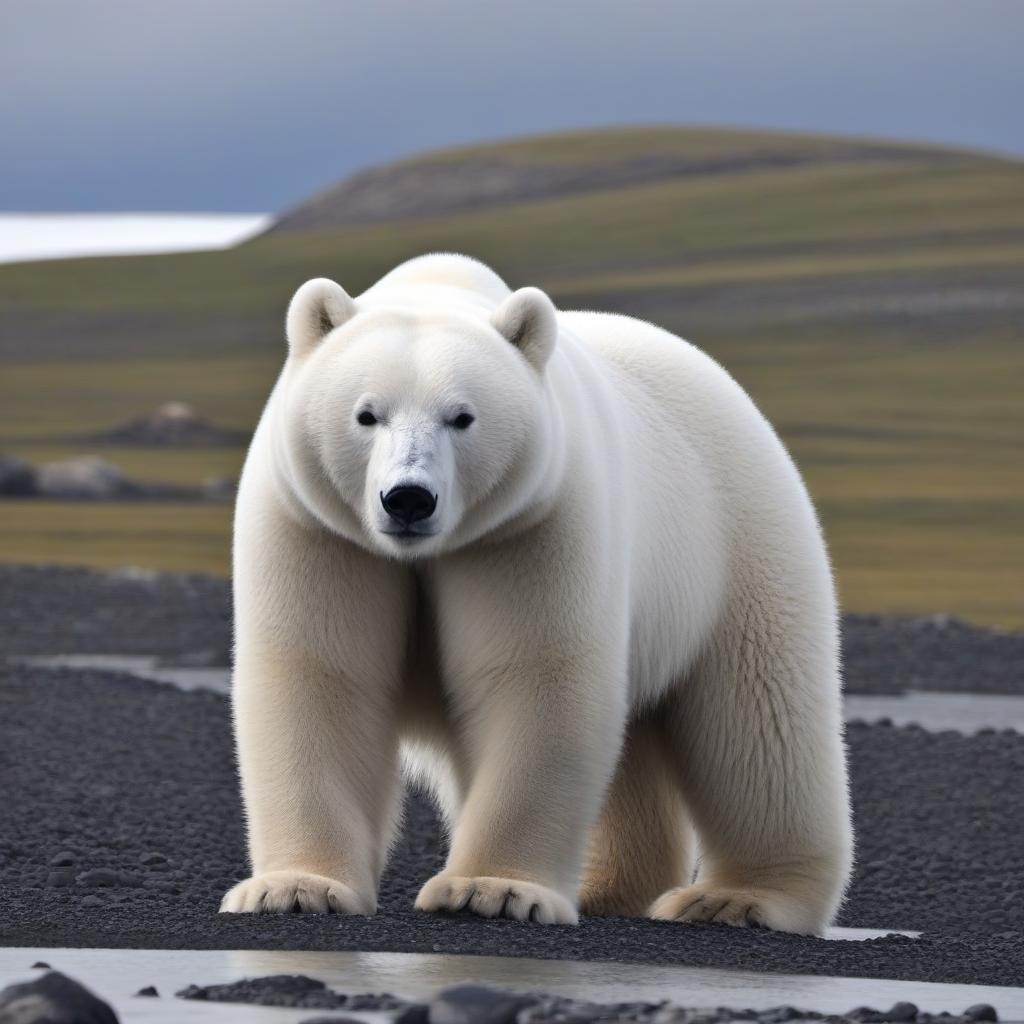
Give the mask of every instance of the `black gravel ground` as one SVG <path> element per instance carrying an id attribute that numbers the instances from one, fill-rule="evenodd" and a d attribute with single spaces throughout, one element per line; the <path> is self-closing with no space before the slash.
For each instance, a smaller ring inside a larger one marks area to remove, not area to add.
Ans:
<path id="1" fill-rule="evenodd" d="M 0 655 L 105 654 L 161 654 L 171 663 L 229 665 L 231 644 L 230 584 L 217 577 L 126 570 L 110 574 L 63 567 L 1 566 L 0 571 Z M 1002 633 L 980 629 L 941 615 L 917 620 L 849 614 L 843 620 L 846 689 L 850 692 L 888 694 L 909 690 L 1024 694 L 1024 633 Z"/>
<path id="2" fill-rule="evenodd" d="M 226 701 L 213 693 L 188 692 L 100 672 L 0 667 L 0 780 L 0 944 L 121 947 L 405 950 L 734 967 L 758 970 L 1014 985 L 1024 985 L 1024 737 L 1013 733 L 931 734 L 912 728 L 853 726 L 848 730 L 860 863 L 840 924 L 924 930 L 923 938 L 892 937 L 864 942 L 826 941 L 766 932 L 632 920 L 585 920 L 577 929 L 419 914 L 409 909 L 419 887 L 440 863 L 442 852 L 433 815 L 421 799 L 410 799 L 405 830 L 383 885 L 380 913 L 374 918 L 217 915 L 223 891 L 245 874 L 245 853 Z"/>

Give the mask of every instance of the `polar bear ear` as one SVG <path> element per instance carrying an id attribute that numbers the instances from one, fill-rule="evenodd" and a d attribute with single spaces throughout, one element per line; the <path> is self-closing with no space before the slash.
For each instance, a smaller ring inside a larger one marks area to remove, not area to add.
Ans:
<path id="1" fill-rule="evenodd" d="M 554 348 L 558 331 L 556 310 L 549 297 L 541 290 L 527 286 L 513 293 L 492 314 L 491 323 L 503 337 L 520 350 L 524 356 L 538 372 L 542 371 Z"/>
<path id="2" fill-rule="evenodd" d="M 341 286 L 329 279 L 319 278 L 305 282 L 297 291 L 289 304 L 286 320 L 286 334 L 291 354 L 301 356 L 313 350 L 325 336 L 355 315 L 356 310 L 354 302 Z"/>

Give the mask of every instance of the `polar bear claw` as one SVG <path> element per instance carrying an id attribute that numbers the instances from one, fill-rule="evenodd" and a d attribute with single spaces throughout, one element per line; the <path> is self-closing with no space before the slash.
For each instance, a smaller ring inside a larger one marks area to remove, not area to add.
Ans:
<path id="1" fill-rule="evenodd" d="M 571 902 L 553 890 L 538 884 L 515 879 L 492 877 L 462 877 L 441 873 L 428 881 L 421 890 L 415 902 L 415 908 L 420 911 L 445 912 L 457 912 L 468 911 L 484 918 L 502 917 L 520 921 L 529 921 L 547 924 L 578 924 L 578 915 Z"/>
<path id="2" fill-rule="evenodd" d="M 220 909 L 222 913 L 299 913 L 367 915 L 375 912 L 374 902 L 362 897 L 342 882 L 319 875 L 294 871 L 273 871 L 238 882 L 223 898 Z"/>

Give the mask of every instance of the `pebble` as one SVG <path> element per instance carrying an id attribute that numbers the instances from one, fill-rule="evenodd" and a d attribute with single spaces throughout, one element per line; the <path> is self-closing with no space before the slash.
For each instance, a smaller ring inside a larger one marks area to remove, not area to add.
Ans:
<path id="1" fill-rule="evenodd" d="M 427 1004 L 423 1003 L 413 1003 L 408 1005 L 397 1014 L 393 1019 L 392 1024 L 429 1024 L 429 1008 Z M 301 1022 L 301 1024 L 312 1024 L 312 1022 Z"/>
<path id="2" fill-rule="evenodd" d="M 968 1021 L 989 1022 L 994 1022 L 998 1020 L 996 1009 L 989 1004 L 974 1004 L 965 1010 L 963 1015 Z"/>
<path id="3" fill-rule="evenodd" d="M 159 992 L 155 986 L 150 985 L 142 988 L 134 994 L 138 997 L 159 997 Z"/>
<path id="4" fill-rule="evenodd" d="M 72 867 L 76 862 L 75 854 L 68 851 L 63 851 L 54 855 L 49 862 L 49 866 L 54 867 Z"/>
<path id="5" fill-rule="evenodd" d="M 513 1024 L 519 1012 L 535 1001 L 535 997 L 521 995 L 472 984 L 451 987 L 443 990 L 432 1000 L 429 1009 L 429 1024 Z"/>
<path id="6" fill-rule="evenodd" d="M 782 1006 L 764 1011 L 760 1016 L 760 1020 L 766 1024 L 781 1024 L 798 1019 L 804 1016 L 800 1011 L 793 1007 L 789 1006 Z"/>
<path id="7" fill-rule="evenodd" d="M 902 1001 L 894 1004 L 886 1014 L 886 1020 L 892 1022 L 909 1022 L 916 1021 L 919 1010 L 915 1004 L 906 1001 Z"/>
<path id="8" fill-rule="evenodd" d="M 97 868 L 83 872 L 78 876 L 78 880 L 81 884 L 92 887 L 113 887 L 121 884 L 122 877 L 119 871 L 107 868 Z"/>
<path id="9" fill-rule="evenodd" d="M 104 902 L 101 898 L 94 894 L 90 894 L 83 898 L 80 905 L 84 907 L 100 907 L 104 906 Z"/>

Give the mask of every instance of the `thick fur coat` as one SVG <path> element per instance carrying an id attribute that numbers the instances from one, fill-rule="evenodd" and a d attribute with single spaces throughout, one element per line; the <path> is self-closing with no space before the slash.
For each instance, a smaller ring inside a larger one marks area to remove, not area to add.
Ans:
<path id="1" fill-rule="evenodd" d="M 835 913 L 849 874 L 852 844 L 841 721 L 836 605 L 823 539 L 801 478 L 775 433 L 738 384 L 706 354 L 656 326 L 619 315 L 557 311 L 545 294 L 529 287 L 513 293 L 491 270 L 463 256 L 435 255 L 407 261 L 355 300 L 333 281 L 315 280 L 300 287 L 287 313 L 288 358 L 252 442 L 237 498 L 234 559 L 236 650 L 233 702 L 253 875 L 226 894 L 223 910 L 373 913 L 379 880 L 400 815 L 403 771 L 433 792 L 451 834 L 447 865 L 419 891 L 417 908 L 572 923 L 579 913 L 640 915 L 819 932 Z"/>

